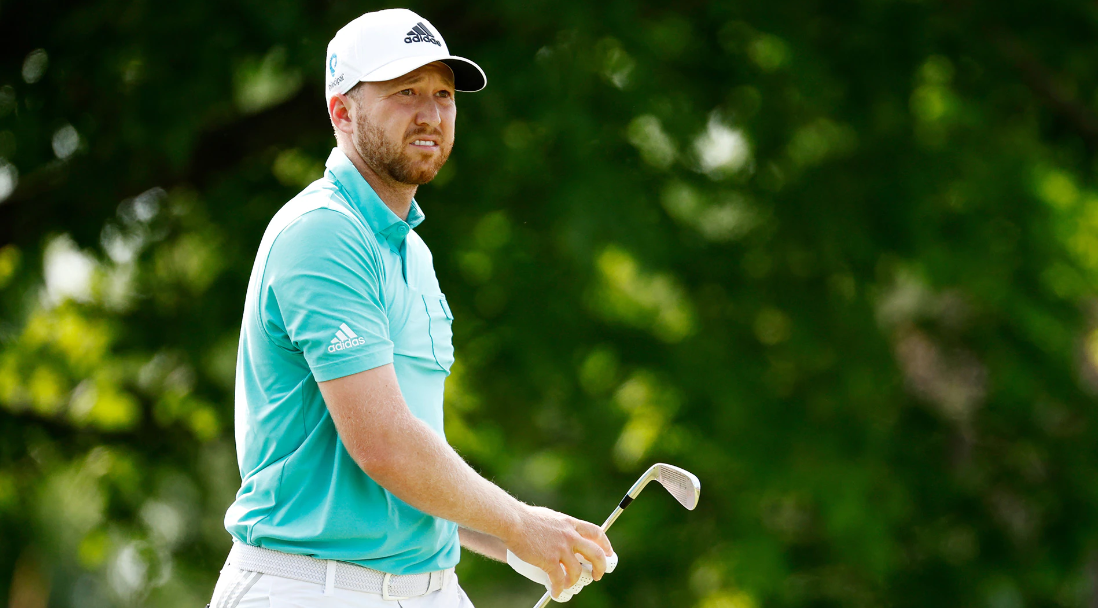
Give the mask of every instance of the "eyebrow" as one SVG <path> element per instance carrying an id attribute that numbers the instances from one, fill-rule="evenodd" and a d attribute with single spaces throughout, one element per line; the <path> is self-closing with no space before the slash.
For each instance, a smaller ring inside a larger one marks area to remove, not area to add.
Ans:
<path id="1" fill-rule="evenodd" d="M 421 74 L 405 80 L 402 80 L 397 83 L 397 86 L 403 86 L 417 84 L 425 80 L 427 78 Z M 454 86 L 453 79 L 443 78 L 443 84 L 452 88 Z"/>

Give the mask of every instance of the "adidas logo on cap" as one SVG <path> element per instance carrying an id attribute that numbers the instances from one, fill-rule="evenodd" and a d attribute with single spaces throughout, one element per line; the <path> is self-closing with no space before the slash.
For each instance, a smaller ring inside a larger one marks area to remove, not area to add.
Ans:
<path id="1" fill-rule="evenodd" d="M 346 323 L 342 323 L 336 333 L 336 337 L 332 339 L 327 351 L 332 353 L 365 344 L 365 340 L 354 333 Z"/>
<path id="2" fill-rule="evenodd" d="M 427 42 L 435 44 L 437 47 L 442 45 L 422 22 L 420 22 L 408 32 L 403 41 L 407 44 L 418 42 Z"/>

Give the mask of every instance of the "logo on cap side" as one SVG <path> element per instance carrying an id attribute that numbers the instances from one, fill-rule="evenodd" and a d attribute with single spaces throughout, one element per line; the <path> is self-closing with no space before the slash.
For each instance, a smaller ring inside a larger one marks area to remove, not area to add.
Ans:
<path id="1" fill-rule="evenodd" d="M 329 70 L 331 75 L 334 76 L 335 74 L 337 63 L 337 55 L 333 54 L 329 61 Z"/>
<path id="2" fill-rule="evenodd" d="M 441 44 L 430 30 L 421 22 L 420 22 L 408 32 L 404 40 L 406 44 L 418 42 L 426 42 L 431 43 L 437 46 L 441 46 Z"/>

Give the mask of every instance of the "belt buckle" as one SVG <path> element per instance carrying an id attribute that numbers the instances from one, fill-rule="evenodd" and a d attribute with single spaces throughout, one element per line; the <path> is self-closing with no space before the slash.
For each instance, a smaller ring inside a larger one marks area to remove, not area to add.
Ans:
<path id="1" fill-rule="evenodd" d="M 412 599 L 414 596 L 394 596 L 389 594 L 389 585 L 392 577 L 392 573 L 384 573 L 382 584 L 382 594 L 383 600 L 390 600 L 395 601 Z"/>

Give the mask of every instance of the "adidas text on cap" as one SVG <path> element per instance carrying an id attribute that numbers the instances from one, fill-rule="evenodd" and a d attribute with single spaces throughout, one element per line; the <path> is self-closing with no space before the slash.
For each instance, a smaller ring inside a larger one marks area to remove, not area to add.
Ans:
<path id="1" fill-rule="evenodd" d="M 435 61 L 443 62 L 453 71 L 456 90 L 470 92 L 482 90 L 486 84 L 486 76 L 477 64 L 467 59 L 451 55 L 441 35 L 428 21 L 408 9 L 388 9 L 364 14 L 340 29 L 328 45 L 325 69 L 326 83 L 326 99 L 348 91 L 359 82 L 379 82 L 394 79 Z"/>

